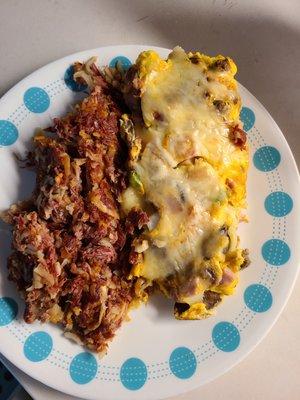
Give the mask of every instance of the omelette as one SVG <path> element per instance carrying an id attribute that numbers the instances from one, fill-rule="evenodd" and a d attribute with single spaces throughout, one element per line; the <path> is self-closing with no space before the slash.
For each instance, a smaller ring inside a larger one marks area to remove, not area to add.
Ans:
<path id="1" fill-rule="evenodd" d="M 177 319 L 202 319 L 211 315 L 224 296 L 233 294 L 239 278 L 239 271 L 249 265 L 248 250 L 241 248 L 237 230 L 240 221 L 247 220 L 244 211 L 246 204 L 246 183 L 249 160 L 249 151 L 246 134 L 242 129 L 239 118 L 241 102 L 235 77 L 237 69 L 231 58 L 222 56 L 210 57 L 198 52 L 188 53 L 177 46 L 164 61 L 155 51 L 143 51 L 125 76 L 122 91 L 130 112 L 121 117 L 121 133 L 128 146 L 129 185 L 120 198 L 122 210 L 127 215 L 134 210 L 146 212 L 149 218 L 148 224 L 136 235 L 131 247 L 131 278 L 137 281 L 137 296 L 145 297 L 144 288 L 153 287 L 174 301 L 174 314 Z"/>

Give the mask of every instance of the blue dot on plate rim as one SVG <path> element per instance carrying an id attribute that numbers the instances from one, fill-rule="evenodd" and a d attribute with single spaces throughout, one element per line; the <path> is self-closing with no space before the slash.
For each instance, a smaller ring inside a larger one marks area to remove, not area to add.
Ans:
<path id="1" fill-rule="evenodd" d="M 235 325 L 231 323 L 226 321 L 222 321 L 215 325 L 212 331 L 212 338 L 215 345 L 219 350 L 226 352 L 231 352 L 237 349 L 240 343 L 240 334 L 238 330 Z"/>
<path id="2" fill-rule="evenodd" d="M 255 167 L 259 170 L 264 172 L 268 172 L 274 170 L 279 164 L 281 160 L 281 156 L 279 151 L 275 148 L 271 146 L 264 146 L 256 150 L 256 151 L 253 157 L 253 160 Z"/>
<path id="3" fill-rule="evenodd" d="M 32 87 L 28 89 L 27 89 L 25 93 L 24 92 L 23 100 L 25 105 L 27 109 L 34 113 L 42 113 L 46 111 L 49 107 L 50 105 L 50 98 L 47 92 L 43 89 L 39 87 Z"/>
<path id="4" fill-rule="evenodd" d="M 255 122 L 255 115 L 253 111 L 250 108 L 246 107 L 242 107 L 240 114 L 240 118 L 243 123 L 243 129 L 247 132 L 254 126 Z"/>
<path id="5" fill-rule="evenodd" d="M 141 359 L 132 357 L 126 360 L 122 365 L 120 371 L 120 379 L 123 386 L 129 390 L 138 390 L 143 387 L 147 380 L 148 373 L 147 368 L 145 364 Z"/>
<path id="6" fill-rule="evenodd" d="M 293 207 L 293 201 L 291 197 L 286 193 L 281 191 L 277 191 L 269 194 L 266 198 L 264 203 L 266 211 L 271 215 L 275 217 L 281 217 L 285 216 L 290 213 Z"/>
<path id="7" fill-rule="evenodd" d="M 52 350 L 53 346 L 53 341 L 51 336 L 47 332 L 41 331 L 32 333 L 30 336 L 28 336 L 24 344 L 23 350 L 25 355 L 27 359 L 33 362 L 39 362 L 45 360 L 50 354 Z"/>
<path id="8" fill-rule="evenodd" d="M 266 286 L 259 284 L 252 284 L 245 289 L 244 296 L 244 300 L 247 307 L 253 311 L 260 313 L 265 312 L 271 308 L 273 301 L 272 295 L 270 291 Z"/>
<path id="9" fill-rule="evenodd" d="M 11 122 L 7 120 L 0 120 L 0 146 L 7 146 L 11 145 L 17 141 L 19 134 L 17 127 Z"/>
<path id="10" fill-rule="evenodd" d="M 172 373 L 178 378 L 183 379 L 187 379 L 193 376 L 196 370 L 197 366 L 197 361 L 195 355 L 189 348 L 185 347 L 179 347 L 174 349 L 170 356 L 169 361 L 169 366 Z"/>
<path id="11" fill-rule="evenodd" d="M 117 65 L 117 63 L 121 63 L 120 64 L 124 70 L 126 70 L 130 68 L 132 64 L 130 60 L 127 57 L 123 56 L 117 56 L 110 61 L 109 66 L 113 68 L 115 68 Z"/>
<path id="12" fill-rule="evenodd" d="M 291 252 L 289 246 L 283 241 L 279 239 L 270 239 L 263 244 L 261 252 L 263 257 L 266 262 L 274 266 L 280 266 L 286 264 L 290 258 Z"/>
<path id="13" fill-rule="evenodd" d="M 3 297 L 1 298 L 0 299 L 0 327 L 5 326 L 9 324 L 16 318 L 18 311 L 18 306 L 14 299 L 13 299 L 9 297 Z"/>
<path id="14" fill-rule="evenodd" d="M 65 72 L 64 77 L 64 81 L 67 87 L 71 90 L 75 92 L 80 92 L 85 90 L 89 87 L 87 86 L 89 85 L 76 82 L 73 77 L 74 75 L 74 68 L 71 64 L 71 66 L 69 66 Z"/>
<path id="15" fill-rule="evenodd" d="M 71 377 L 74 382 L 78 384 L 86 384 L 93 380 L 97 374 L 98 368 L 98 364 L 96 359 L 94 355 L 88 352 L 83 352 L 76 355 L 72 360 L 70 364 L 69 371 Z"/>

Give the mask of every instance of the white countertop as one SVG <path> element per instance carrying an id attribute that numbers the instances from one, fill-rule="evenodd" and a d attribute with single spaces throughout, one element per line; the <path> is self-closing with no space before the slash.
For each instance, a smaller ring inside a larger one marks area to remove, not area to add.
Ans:
<path id="1" fill-rule="evenodd" d="M 63 56 L 85 49 L 114 44 L 146 44 L 172 48 L 178 44 L 187 50 L 200 49 L 210 54 L 219 53 L 231 55 L 239 66 L 238 79 L 264 104 L 284 133 L 299 165 L 300 159 L 300 0 L 294 0 L 155 0 L 7 0 L 0 0 L 0 96 L 21 79 L 39 67 Z M 245 360 L 226 374 L 209 384 L 175 399 L 193 400 L 201 398 L 208 400 L 228 399 L 235 400 L 298 400 L 300 391 L 300 342 L 299 338 L 300 324 L 300 283 L 299 278 L 290 301 L 269 335 Z M 14 369 L 14 373 L 31 395 L 37 400 L 68 400 L 72 398 L 49 389 Z M 24 400 L 28 398 L 23 390 L 14 396 L 14 400 Z"/>

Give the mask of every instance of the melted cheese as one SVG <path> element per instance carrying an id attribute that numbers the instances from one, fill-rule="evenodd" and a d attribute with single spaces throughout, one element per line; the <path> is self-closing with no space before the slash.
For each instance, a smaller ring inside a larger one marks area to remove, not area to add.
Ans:
<path id="1" fill-rule="evenodd" d="M 209 233 L 219 228 L 208 212 L 212 203 L 224 195 L 224 188 L 213 168 L 206 162 L 200 159 L 196 161 L 194 165 L 184 166 L 174 168 L 163 159 L 164 151 L 154 144 L 148 144 L 136 169 L 144 186 L 146 198 L 155 206 L 159 214 L 159 219 L 155 228 L 148 232 L 147 237 L 150 242 L 150 246 L 144 253 L 144 259 L 142 275 L 151 280 L 163 278 L 175 272 L 180 272 L 195 259 L 203 257 L 202 243 Z"/>
<path id="2" fill-rule="evenodd" d="M 207 60 L 199 64 L 192 63 L 182 49 L 176 48 L 165 62 L 153 52 L 142 53 L 137 62 L 142 82 L 141 106 L 144 124 L 138 127 L 137 132 L 143 149 L 134 168 L 143 186 L 143 195 L 133 194 L 130 187 L 123 196 L 123 205 L 125 210 L 131 209 L 133 203 L 140 204 L 150 203 L 156 210 L 153 216 L 156 223 L 143 233 L 143 239 L 148 241 L 147 249 L 143 253 L 143 262 L 135 273 L 152 281 L 160 281 L 172 275 L 190 276 L 190 270 L 196 270 L 207 257 L 218 256 L 217 265 L 225 261 L 224 248 L 228 240 L 220 232 L 224 223 L 233 225 L 233 238 L 239 218 L 239 209 L 233 207 L 225 183 L 227 178 L 243 175 L 241 182 L 244 187 L 247 158 L 240 155 L 241 151 L 228 138 L 229 124 L 238 124 L 236 109 L 240 104 L 233 75 L 236 71 L 214 72 L 207 67 Z M 192 295 L 199 300 L 203 291 L 209 287 L 202 279 Z M 227 110 L 221 112 L 215 105 L 216 100 L 227 104 Z M 239 201 L 243 204 L 245 191 L 239 193 Z M 134 200 L 134 196 L 138 196 L 140 200 Z"/>
<path id="3" fill-rule="evenodd" d="M 216 81 L 207 82 L 207 76 L 198 65 L 192 64 L 186 57 L 185 52 L 181 49 L 177 49 L 166 63 L 167 67 L 161 71 L 153 71 L 147 76 L 141 101 L 144 121 L 147 127 L 148 139 L 154 140 L 165 149 L 173 166 L 187 159 L 197 156 L 201 156 L 214 163 L 229 163 L 232 154 L 235 150 L 235 146 L 228 140 L 228 127 L 222 116 L 210 102 L 205 101 L 205 93 L 209 93 L 213 99 L 224 100 L 232 100 L 238 96 L 235 91 L 228 90 L 226 86 Z M 161 120 L 155 120 L 155 113 L 159 113 Z"/>

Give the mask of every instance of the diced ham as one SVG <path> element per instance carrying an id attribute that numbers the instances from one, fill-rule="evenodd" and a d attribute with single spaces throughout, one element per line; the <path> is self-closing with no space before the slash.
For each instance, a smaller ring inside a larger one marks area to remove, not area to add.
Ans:
<path id="1" fill-rule="evenodd" d="M 220 285 L 228 285 L 233 282 L 236 278 L 236 277 L 235 273 L 231 271 L 232 270 L 227 267 L 225 267 L 225 269 L 223 271 L 223 275 L 221 280 Z"/>

